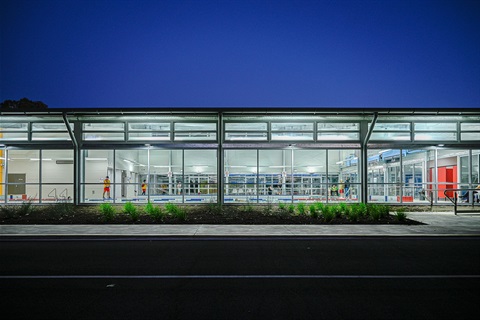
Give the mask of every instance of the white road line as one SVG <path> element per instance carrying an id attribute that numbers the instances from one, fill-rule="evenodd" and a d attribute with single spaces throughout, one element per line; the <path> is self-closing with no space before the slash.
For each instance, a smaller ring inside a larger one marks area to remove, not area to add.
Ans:
<path id="1" fill-rule="evenodd" d="M 479 279 L 480 275 L 471 275 L 1 275 L 0 280 L 9 279 Z"/>

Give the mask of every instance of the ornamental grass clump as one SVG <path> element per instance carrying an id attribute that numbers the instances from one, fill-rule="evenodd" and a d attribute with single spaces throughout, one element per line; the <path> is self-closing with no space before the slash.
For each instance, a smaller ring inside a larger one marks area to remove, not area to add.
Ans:
<path id="1" fill-rule="evenodd" d="M 293 204 L 289 204 L 287 207 L 287 212 L 290 214 L 294 214 L 295 210 L 295 205 Z"/>
<path id="2" fill-rule="evenodd" d="M 281 216 L 286 216 L 288 213 L 287 209 L 287 205 L 284 203 L 279 203 L 278 206 L 278 215 Z"/>
<path id="3" fill-rule="evenodd" d="M 47 209 L 51 216 L 57 218 L 57 219 L 61 219 L 64 217 L 71 215 L 75 213 L 75 205 L 71 203 L 65 202 L 60 202 L 48 206 Z"/>
<path id="4" fill-rule="evenodd" d="M 321 202 L 317 202 L 314 204 L 316 208 L 319 213 L 323 212 L 325 205 L 325 204 Z"/>
<path id="5" fill-rule="evenodd" d="M 330 206 L 329 210 L 333 213 L 335 217 L 340 218 L 342 215 L 342 211 L 340 206 L 338 205 L 334 205 Z"/>
<path id="6" fill-rule="evenodd" d="M 297 210 L 299 215 L 306 215 L 306 205 L 303 203 L 298 203 L 297 206 Z"/>
<path id="7" fill-rule="evenodd" d="M 5 217 L 12 218 L 18 216 L 27 216 L 34 212 L 35 208 L 32 204 L 31 200 L 28 200 L 19 205 L 0 206 L 1 212 Z"/>
<path id="8" fill-rule="evenodd" d="M 359 218 L 367 216 L 368 212 L 367 207 L 364 203 L 355 203 L 350 206 L 350 210 L 355 212 L 355 214 L 357 214 Z"/>
<path id="9" fill-rule="evenodd" d="M 395 213 L 395 216 L 398 221 L 406 221 L 407 217 L 406 209 L 404 208 L 398 208 Z"/>
<path id="10" fill-rule="evenodd" d="M 339 203 L 338 206 L 338 210 L 339 210 L 341 215 L 345 215 L 346 216 L 348 212 L 349 208 L 346 203 Z"/>
<path id="11" fill-rule="evenodd" d="M 138 220 L 140 215 L 137 209 L 133 203 L 131 202 L 126 202 L 123 209 L 124 213 L 128 214 L 131 218 L 134 221 Z"/>
<path id="12" fill-rule="evenodd" d="M 328 222 L 332 221 L 335 216 L 335 211 L 334 207 L 330 206 L 324 206 L 322 212 L 322 216 L 326 222 Z"/>
<path id="13" fill-rule="evenodd" d="M 390 207 L 386 205 L 380 205 L 379 208 L 380 213 L 382 218 L 387 218 L 390 212 Z"/>
<path id="14" fill-rule="evenodd" d="M 315 204 L 313 204 L 309 206 L 310 216 L 313 218 L 318 218 L 319 216 L 319 210 L 318 212 L 317 208 Z"/>
<path id="15" fill-rule="evenodd" d="M 161 208 L 157 206 L 154 206 L 152 203 L 148 202 L 145 207 L 145 212 L 149 215 L 155 220 L 162 220 L 165 214 Z"/>
<path id="16" fill-rule="evenodd" d="M 115 209 L 110 203 L 103 203 L 101 204 L 100 205 L 100 211 L 102 214 L 105 220 L 108 221 L 112 219 L 115 215 L 116 214 Z"/>
<path id="17" fill-rule="evenodd" d="M 178 207 L 176 204 L 171 203 L 167 203 L 165 206 L 165 208 L 168 213 L 169 214 L 175 217 L 180 220 L 186 220 L 187 216 L 187 212 L 186 209 Z"/>
<path id="18" fill-rule="evenodd" d="M 368 214 L 374 221 L 378 221 L 382 216 L 382 212 L 381 207 L 375 204 L 370 204 L 367 206 L 368 210 Z"/>
<path id="19" fill-rule="evenodd" d="M 266 205 L 263 208 L 263 214 L 268 216 L 272 215 L 273 211 L 273 205 L 271 201 L 268 201 Z"/>

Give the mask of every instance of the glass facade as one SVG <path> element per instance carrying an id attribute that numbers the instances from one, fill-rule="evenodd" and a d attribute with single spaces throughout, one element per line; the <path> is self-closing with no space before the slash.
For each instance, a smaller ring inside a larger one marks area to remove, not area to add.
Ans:
<path id="1" fill-rule="evenodd" d="M 266 112 L 247 111 L 149 112 L 152 114 L 103 112 L 90 113 L 85 110 L 44 114 L 32 112 L 24 115 L 3 113 L 0 117 L 0 203 L 20 203 L 27 200 L 38 204 L 65 201 L 80 203 L 122 202 L 189 203 L 229 203 L 362 202 L 408 204 L 449 204 L 450 189 L 475 187 L 479 184 L 480 142 L 480 113 L 470 113 L 465 115 L 437 112 L 426 115 L 396 114 L 389 112 L 284 112 L 277 110 Z"/>

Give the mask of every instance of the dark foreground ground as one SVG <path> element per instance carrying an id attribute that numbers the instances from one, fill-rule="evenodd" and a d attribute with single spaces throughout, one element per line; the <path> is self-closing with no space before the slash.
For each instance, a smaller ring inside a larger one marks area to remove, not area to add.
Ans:
<path id="1" fill-rule="evenodd" d="M 480 237 L 384 237 L 234 238 L 90 238 L 0 238 L 0 307 L 6 319 L 457 319 L 477 319 L 480 315 Z"/>

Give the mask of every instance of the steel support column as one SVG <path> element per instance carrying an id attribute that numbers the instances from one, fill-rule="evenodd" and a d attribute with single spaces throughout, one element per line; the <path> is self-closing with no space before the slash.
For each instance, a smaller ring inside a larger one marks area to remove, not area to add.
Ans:
<path id="1" fill-rule="evenodd" d="M 368 154 L 367 145 L 372 133 L 378 117 L 378 113 L 376 111 L 369 128 L 362 128 L 361 132 L 366 132 L 365 137 L 362 137 L 361 150 L 361 191 L 362 189 L 361 196 L 361 202 L 366 203 L 368 202 L 368 182 L 367 184 L 368 176 Z M 361 123 L 365 125 L 367 123 Z"/>
<path id="2" fill-rule="evenodd" d="M 223 141 L 224 143 L 223 124 L 223 117 L 222 112 L 219 112 L 218 115 L 217 130 L 218 134 L 217 139 L 218 143 L 217 154 L 217 175 L 218 173 L 217 182 L 217 203 L 223 206 L 224 202 L 224 158 Z"/>

